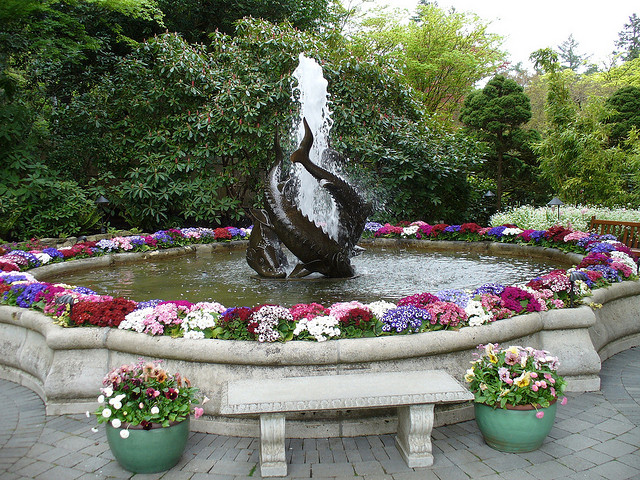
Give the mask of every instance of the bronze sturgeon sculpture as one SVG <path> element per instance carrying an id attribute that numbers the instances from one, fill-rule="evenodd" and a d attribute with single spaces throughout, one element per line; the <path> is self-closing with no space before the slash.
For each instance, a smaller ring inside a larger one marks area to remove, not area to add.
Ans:
<path id="1" fill-rule="evenodd" d="M 262 277 L 281 278 L 286 276 L 287 261 L 282 249 L 282 243 L 300 260 L 289 276 L 298 278 L 315 271 L 329 277 L 343 278 L 354 276 L 354 270 L 350 259 L 360 251 L 357 245 L 372 207 L 354 188 L 341 178 L 312 162 L 308 156 L 313 143 L 313 135 L 307 123 L 304 119 L 305 135 L 299 147 L 289 158 L 294 163 L 299 163 L 328 191 L 336 205 L 338 214 L 338 227 L 337 238 L 333 238 L 301 212 L 295 201 L 295 193 L 290 181 L 280 181 L 283 159 L 283 155 L 276 134 L 275 141 L 276 161 L 268 175 L 265 190 L 265 209 L 249 211 L 255 221 L 246 255 L 248 264 Z M 328 149 L 322 155 L 336 153 Z"/>

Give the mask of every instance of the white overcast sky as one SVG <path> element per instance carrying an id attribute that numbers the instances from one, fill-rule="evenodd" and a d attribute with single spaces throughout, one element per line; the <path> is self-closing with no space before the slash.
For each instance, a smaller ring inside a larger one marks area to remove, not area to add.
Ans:
<path id="1" fill-rule="evenodd" d="M 520 62 L 529 67 L 528 57 L 534 51 L 540 48 L 551 47 L 555 49 L 572 34 L 578 43 L 578 54 L 592 54 L 590 61 L 602 67 L 613 50 L 620 31 L 633 13 L 640 15 L 640 0 L 539 0 L 533 1 L 511 0 L 438 0 L 438 6 L 447 10 L 452 6 L 459 11 L 470 11 L 491 22 L 489 30 L 505 37 L 503 49 L 509 52 L 513 64 Z M 406 8 L 413 12 L 419 0 L 374 0 L 375 5 L 390 5 L 394 7 Z"/>

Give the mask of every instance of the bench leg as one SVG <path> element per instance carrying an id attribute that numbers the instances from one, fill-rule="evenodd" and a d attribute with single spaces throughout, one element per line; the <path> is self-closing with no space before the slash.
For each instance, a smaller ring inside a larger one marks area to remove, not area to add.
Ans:
<path id="1" fill-rule="evenodd" d="M 401 455 L 410 468 L 432 466 L 433 462 L 431 435 L 434 419 L 434 404 L 419 404 L 421 405 L 403 406 L 398 408 L 398 432 L 396 438 L 396 445 Z"/>
<path id="2" fill-rule="evenodd" d="M 287 475 L 287 468 L 285 450 L 285 415 L 280 413 L 260 414 L 260 468 L 262 477 L 282 477 Z"/>

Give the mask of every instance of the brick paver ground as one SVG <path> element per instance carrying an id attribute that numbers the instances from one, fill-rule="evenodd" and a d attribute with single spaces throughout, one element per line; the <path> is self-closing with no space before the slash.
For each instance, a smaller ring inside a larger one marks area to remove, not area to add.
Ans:
<path id="1" fill-rule="evenodd" d="M 433 429 L 434 466 L 426 468 L 409 469 L 398 455 L 392 435 L 346 438 L 312 439 L 291 439 L 287 441 L 289 478 L 300 479 L 447 480 L 537 480 L 566 479 L 609 480 L 640 479 L 640 348 L 632 348 L 605 361 L 601 372 L 602 388 L 600 392 L 567 395 L 570 403 L 558 409 L 555 425 L 544 445 L 537 451 L 520 454 L 501 453 L 486 446 L 474 421 Z M 96 421 L 83 415 L 45 416 L 43 402 L 33 392 L 12 382 L 0 380 L 0 479 L 74 480 L 79 479 L 123 479 L 150 480 L 162 478 L 167 480 L 260 479 L 258 460 L 258 440 L 198 433 L 192 433 L 180 463 L 170 471 L 151 475 L 135 475 L 122 469 L 112 457 L 102 429 L 97 433 L 90 432 Z"/>

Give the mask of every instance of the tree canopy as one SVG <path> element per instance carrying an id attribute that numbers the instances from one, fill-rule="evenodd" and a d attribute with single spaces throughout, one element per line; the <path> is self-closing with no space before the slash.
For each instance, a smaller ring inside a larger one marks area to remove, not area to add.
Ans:
<path id="1" fill-rule="evenodd" d="M 446 12 L 434 3 L 419 5 L 413 21 L 407 24 L 390 14 L 374 17 L 364 22 L 362 31 L 353 36 L 352 41 L 356 52 L 374 51 L 386 60 L 395 58 L 406 80 L 418 93 L 428 113 L 440 113 L 443 118 L 449 116 L 459 108 L 464 98 L 473 88 L 476 82 L 496 72 L 504 63 L 506 54 L 500 50 L 501 37 L 487 31 L 488 24 L 473 14 L 453 11 Z"/>
<path id="2" fill-rule="evenodd" d="M 501 75 L 497 75 L 487 83 L 485 87 L 470 94 L 465 100 L 460 116 L 460 121 L 478 134 L 480 139 L 488 144 L 487 157 L 490 162 L 495 162 L 495 171 L 497 208 L 500 209 L 503 195 L 504 166 L 506 161 L 516 161 L 519 155 L 517 151 L 522 149 L 527 140 L 527 136 L 519 127 L 531 119 L 531 109 L 529 99 L 523 92 L 523 88 L 514 81 Z"/>
<path id="3" fill-rule="evenodd" d="M 616 46 L 621 49 L 619 52 L 613 52 L 622 54 L 624 60 L 628 61 L 636 59 L 640 57 L 640 17 L 634 13 L 629 18 L 629 23 L 625 23 L 623 30 L 618 33 L 618 39 L 616 42 Z"/>

